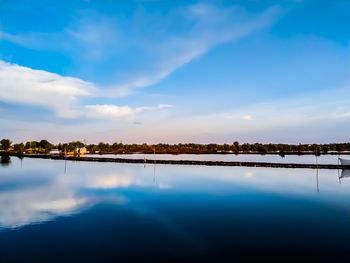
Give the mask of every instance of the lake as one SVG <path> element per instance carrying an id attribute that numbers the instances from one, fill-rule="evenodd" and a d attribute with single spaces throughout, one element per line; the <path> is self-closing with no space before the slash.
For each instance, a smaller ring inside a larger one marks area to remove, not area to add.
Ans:
<path id="1" fill-rule="evenodd" d="M 245 162 L 260 162 L 283 163 L 293 163 L 312 164 L 316 163 L 316 156 L 308 154 L 302 155 L 286 155 L 283 157 L 277 154 L 267 154 L 263 155 L 259 154 L 196 154 L 180 154 L 176 155 L 172 154 L 147 154 L 135 153 L 133 154 L 87 154 L 86 157 L 107 157 L 114 158 L 137 159 L 143 159 L 145 158 L 151 160 L 155 159 L 158 160 L 191 160 L 206 161 Z M 320 164 L 338 164 L 338 158 L 350 159 L 350 155 L 346 154 L 340 155 L 334 155 L 326 154 L 317 157 L 317 162 Z"/>
<path id="2" fill-rule="evenodd" d="M 330 170 L 262 168 L 244 167 L 221 167 L 162 165 L 80 162 L 10 157 L 2 157 L 0 169 L 0 262 L 168 262 L 244 262 L 252 260 L 284 261 L 289 260 L 304 261 L 327 260 L 331 262 L 349 260 L 348 247 L 350 243 L 350 178 L 341 178 L 342 171 Z"/>

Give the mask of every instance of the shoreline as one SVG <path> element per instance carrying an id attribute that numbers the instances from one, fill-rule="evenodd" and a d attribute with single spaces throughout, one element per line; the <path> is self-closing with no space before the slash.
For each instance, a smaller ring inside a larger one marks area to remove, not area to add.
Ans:
<path id="1" fill-rule="evenodd" d="M 155 152 L 155 155 L 156 154 L 182 155 L 186 155 L 190 154 L 195 155 L 206 155 L 204 154 L 211 155 L 261 155 L 278 155 L 282 156 L 280 152 L 269 152 L 265 153 L 253 152 L 241 152 L 237 153 L 231 152 L 185 152 L 181 153 L 161 152 Z M 117 155 L 138 154 L 142 154 L 153 155 L 154 153 L 154 152 L 128 152 L 121 153 L 115 152 L 105 152 L 101 153 L 89 153 L 85 155 L 92 155 L 90 154 L 99 155 L 103 155 L 112 154 Z M 313 152 L 304 152 L 300 153 L 296 152 L 285 152 L 284 155 L 294 155 L 298 156 L 307 155 L 315 155 L 315 153 Z M 321 154 L 316 156 L 327 155 L 350 155 L 350 151 L 348 152 L 340 152 L 342 153 L 334 152 L 322 153 Z"/>
<path id="2" fill-rule="evenodd" d="M 44 159 L 61 160 L 77 161 L 98 162 L 130 163 L 141 164 L 158 164 L 181 165 L 190 165 L 213 166 L 230 166 L 253 167 L 282 168 L 296 168 L 319 169 L 350 169 L 350 165 L 344 166 L 345 165 L 327 164 L 312 164 L 290 163 L 282 163 L 260 162 L 242 162 L 234 161 L 230 162 L 224 161 L 209 161 L 187 160 L 164 160 L 142 159 L 113 158 L 109 157 L 82 157 L 64 156 L 51 154 L 16 154 L 6 153 L 0 152 L 0 156 L 8 156 L 32 158 Z"/>

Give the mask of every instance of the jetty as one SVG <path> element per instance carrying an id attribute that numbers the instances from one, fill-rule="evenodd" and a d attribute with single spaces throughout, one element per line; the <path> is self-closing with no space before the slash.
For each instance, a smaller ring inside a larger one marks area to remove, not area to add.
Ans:
<path id="1" fill-rule="evenodd" d="M 230 161 L 212 161 L 190 160 L 156 160 L 157 164 L 176 165 L 190 165 L 213 166 L 231 166 L 254 167 L 283 168 L 296 168 L 319 169 L 350 169 L 350 165 L 332 164 L 315 164 L 293 163 L 286 163 L 264 162 L 252 162 Z M 3 155 L 31 158 L 49 159 L 56 160 L 82 161 L 93 162 L 106 162 L 123 163 L 146 164 L 144 163 L 155 164 L 155 159 L 137 159 L 123 158 L 101 157 L 75 156 L 67 156 L 55 154 L 17 154 L 0 152 L 0 156 Z"/>

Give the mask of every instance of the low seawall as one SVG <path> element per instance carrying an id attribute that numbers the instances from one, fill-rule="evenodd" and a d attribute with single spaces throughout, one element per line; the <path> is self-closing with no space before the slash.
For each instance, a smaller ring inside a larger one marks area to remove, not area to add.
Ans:
<path id="1" fill-rule="evenodd" d="M 0 155 L 5 155 L 21 157 L 32 158 L 50 159 L 57 160 L 83 161 L 94 162 L 104 162 L 127 163 L 144 163 L 151 164 L 155 163 L 159 164 L 180 165 L 193 165 L 216 166 L 231 166 L 254 167 L 284 168 L 297 168 L 320 169 L 350 169 L 350 166 L 339 165 L 331 164 L 313 164 L 291 163 L 281 163 L 259 162 L 240 162 L 234 161 L 230 162 L 224 161 L 210 161 L 188 160 L 165 160 L 137 159 L 116 158 L 104 157 L 76 157 L 55 155 L 41 154 L 24 154 L 20 155 L 16 154 L 0 153 Z"/>

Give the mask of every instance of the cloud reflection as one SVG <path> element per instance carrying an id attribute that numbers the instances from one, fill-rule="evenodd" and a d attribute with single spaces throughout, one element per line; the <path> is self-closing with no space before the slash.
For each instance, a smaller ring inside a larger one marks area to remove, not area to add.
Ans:
<path id="1" fill-rule="evenodd" d="M 0 167 L 0 229 L 13 228 L 53 220 L 59 216 L 69 216 L 74 215 L 101 203 L 110 203 L 129 206 L 133 209 L 146 209 L 145 198 L 149 198 L 149 193 L 155 194 L 176 195 L 187 193 L 192 195 L 203 194 L 210 196 L 224 195 L 229 196 L 243 195 L 248 196 L 253 193 L 314 199 L 350 206 L 350 180 L 344 179 L 340 186 L 337 171 L 323 170 L 319 172 L 320 193 L 315 192 L 315 170 L 309 169 L 280 169 L 233 167 L 179 166 L 163 165 L 157 165 L 157 173 L 152 165 L 148 165 L 105 163 L 67 162 L 66 173 L 64 171 L 66 162 L 55 160 L 23 159 L 23 167 L 19 158 L 12 158 L 12 164 L 8 167 Z M 138 204 L 138 200 L 143 200 L 142 204 Z"/>
<path id="2" fill-rule="evenodd" d="M 143 181 L 141 177 L 136 177 L 128 170 L 104 174 L 96 173 L 96 169 L 83 169 L 78 173 L 72 163 L 68 163 L 68 170 L 67 174 L 62 174 L 62 169 L 58 169 L 62 162 L 53 163 L 48 167 L 43 166 L 39 164 L 40 160 L 35 167 L 24 164 L 24 168 L 20 170 L 20 166 L 14 164 L 12 169 L 7 169 L 5 175 L 4 170 L 0 170 L 0 228 L 11 228 L 20 227 L 28 224 L 39 223 L 44 221 L 53 220 L 58 216 L 66 216 L 78 213 L 93 206 L 98 203 L 105 202 L 119 204 L 123 204 L 127 202 L 127 198 L 117 191 L 118 188 L 123 188 L 135 186 L 143 186 L 152 185 L 152 182 Z M 49 168 L 44 173 L 43 168 Z M 16 158 L 13 162 L 19 162 Z"/>

